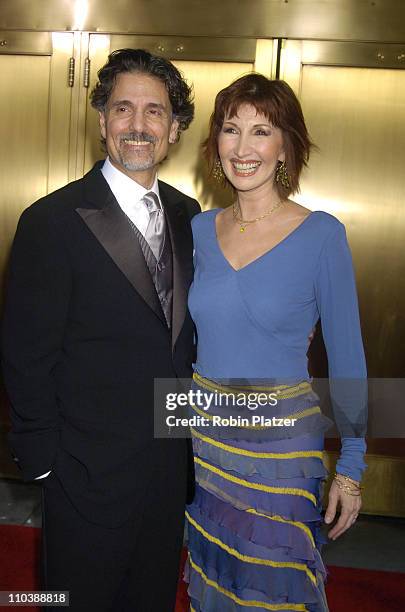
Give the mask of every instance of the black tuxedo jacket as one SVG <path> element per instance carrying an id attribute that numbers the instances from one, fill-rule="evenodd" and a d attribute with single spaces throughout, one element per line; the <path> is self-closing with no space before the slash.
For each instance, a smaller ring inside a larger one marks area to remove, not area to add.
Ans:
<path id="1" fill-rule="evenodd" d="M 189 219 L 200 210 L 198 203 L 161 181 L 159 187 L 173 250 L 173 321 L 171 331 L 167 327 L 157 294 L 136 236 L 103 177 L 98 163 L 87 175 L 38 201 L 24 212 L 19 223 L 11 254 L 3 330 L 3 373 L 11 404 L 12 429 L 9 437 L 11 446 L 27 481 L 50 470 L 60 481 L 76 507 L 85 515 L 98 515 L 100 523 L 119 524 L 128 518 L 151 484 L 151 467 L 158 469 L 157 457 L 170 443 L 170 452 L 179 458 L 179 478 L 192 478 L 192 465 L 186 459 L 188 444 L 185 440 L 155 440 L 153 436 L 153 378 L 190 377 L 193 354 L 193 327 L 187 308 L 187 292 L 192 279 L 192 237 Z"/>

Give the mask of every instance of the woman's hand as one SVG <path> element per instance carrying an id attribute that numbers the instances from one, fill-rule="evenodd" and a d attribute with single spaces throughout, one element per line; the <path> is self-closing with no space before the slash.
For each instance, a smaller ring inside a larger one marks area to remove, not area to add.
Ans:
<path id="1" fill-rule="evenodd" d="M 330 488 L 328 504 L 325 515 L 325 523 L 329 524 L 332 523 L 336 516 L 338 505 L 340 506 L 340 515 L 338 521 L 328 533 L 328 537 L 333 540 L 337 538 L 356 522 L 360 509 L 362 501 L 361 500 L 360 489 L 359 494 L 355 495 L 347 493 L 344 489 L 340 488 L 335 479 L 334 479 Z M 359 483 L 355 483 L 359 486 Z"/>

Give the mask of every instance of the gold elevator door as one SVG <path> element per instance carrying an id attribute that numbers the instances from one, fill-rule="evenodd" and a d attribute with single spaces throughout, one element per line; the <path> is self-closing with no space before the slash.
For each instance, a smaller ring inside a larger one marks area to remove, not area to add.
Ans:
<path id="1" fill-rule="evenodd" d="M 355 266 L 358 286 L 363 335 L 365 340 L 369 377 L 404 377 L 405 315 L 405 182 L 403 178 L 405 163 L 405 70 L 374 67 L 382 53 L 381 46 L 305 41 L 285 41 L 281 55 L 281 77 L 288 81 L 299 96 L 311 136 L 319 150 L 312 154 L 309 168 L 302 179 L 302 192 L 297 200 L 308 208 L 324 210 L 337 216 L 346 226 Z"/>
<path id="2" fill-rule="evenodd" d="M 238 39 L 192 39 L 169 37 L 148 37 L 124 35 L 90 35 L 89 46 L 89 55 L 91 70 L 89 91 L 95 85 L 98 70 L 106 62 L 108 53 L 118 48 L 144 48 L 169 58 L 179 69 L 194 88 L 195 102 L 195 118 L 189 129 L 182 135 L 178 144 L 171 148 L 168 159 L 163 163 L 158 176 L 191 196 L 197 198 L 205 209 L 229 204 L 229 194 L 207 179 L 206 168 L 201 156 L 201 144 L 206 135 L 209 118 L 213 109 L 215 96 L 220 90 L 241 75 L 256 69 L 270 76 L 274 73 L 276 53 L 274 40 Z M 87 102 L 83 170 L 88 171 L 96 160 L 105 156 L 99 144 L 100 139 L 97 113 Z"/>
<path id="3" fill-rule="evenodd" d="M 349 43 L 284 40 L 281 56 L 280 77 L 290 83 L 300 99 L 311 136 L 318 149 L 312 153 L 308 170 L 303 174 L 302 193 L 294 198 L 312 210 L 323 210 L 337 216 L 346 226 L 355 266 L 363 332 L 369 376 L 373 378 L 404 378 L 405 316 L 405 222 L 403 169 L 405 165 L 405 70 L 395 69 L 395 46 L 384 46 L 365 43 Z M 362 512 L 382 515 L 405 516 L 404 440 L 368 438 Z M 333 472 L 333 464 L 337 457 L 338 444 L 327 440 L 328 456 L 327 465 Z M 374 404 L 371 411 L 384 411 L 384 406 Z"/>
<path id="4" fill-rule="evenodd" d="M 69 109 L 70 91 L 67 80 L 68 59 L 72 54 L 73 34 L 57 34 L 33 32 L 8 32 L 1 36 L 8 43 L 0 48 L 0 69 L 3 94 L 0 99 L 0 137 L 2 144 L 0 151 L 0 179 L 1 195 L 0 218 L 0 274 L 2 279 L 18 218 L 25 208 L 40 197 L 62 185 L 68 180 Z"/>
<path id="5" fill-rule="evenodd" d="M 0 69 L 3 94 L 0 98 L 0 138 L 2 145 L 0 149 L 0 275 L 1 279 L 0 302 L 3 301 L 3 285 L 10 248 L 19 218 L 23 210 L 39 198 L 65 184 L 68 180 L 68 163 L 70 140 L 70 113 L 72 90 L 68 81 L 69 60 L 73 53 L 74 33 L 24 32 L 9 32 L 0 32 L 3 44 L 0 48 Z M 10 457 L 6 437 L 8 426 L 7 411 L 3 388 L 0 381 L 0 475 L 15 476 L 17 471 Z"/>

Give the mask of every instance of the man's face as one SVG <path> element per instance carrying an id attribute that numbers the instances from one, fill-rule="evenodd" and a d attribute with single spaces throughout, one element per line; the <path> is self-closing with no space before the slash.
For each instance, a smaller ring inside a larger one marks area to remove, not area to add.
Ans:
<path id="1" fill-rule="evenodd" d="M 143 73 L 121 73 L 117 77 L 105 111 L 99 113 L 101 134 L 106 141 L 107 151 L 111 162 L 114 166 L 146 188 L 151 188 L 159 163 L 167 156 L 169 145 L 177 140 L 178 122 L 172 118 L 172 109 L 166 88 L 162 81 L 150 75 Z"/>

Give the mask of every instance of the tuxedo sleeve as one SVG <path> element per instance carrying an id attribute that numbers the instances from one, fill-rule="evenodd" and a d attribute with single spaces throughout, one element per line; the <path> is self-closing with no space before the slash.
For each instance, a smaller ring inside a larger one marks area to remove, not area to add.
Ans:
<path id="1" fill-rule="evenodd" d="M 2 357 L 3 375 L 11 406 L 11 429 L 9 440 L 14 457 L 22 471 L 24 479 L 29 480 L 50 470 L 57 452 L 59 435 L 58 400 L 55 383 L 55 373 L 61 360 L 71 287 L 71 270 L 65 245 L 53 219 L 54 211 L 38 202 L 24 212 L 19 222 L 11 253 L 2 330 Z"/>

